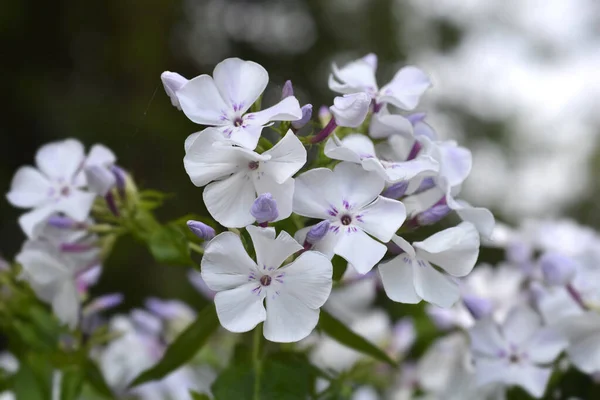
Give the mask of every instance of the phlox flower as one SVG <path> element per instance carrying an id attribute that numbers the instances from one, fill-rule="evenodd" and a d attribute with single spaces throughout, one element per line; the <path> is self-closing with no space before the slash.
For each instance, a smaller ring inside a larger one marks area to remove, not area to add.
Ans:
<path id="1" fill-rule="evenodd" d="M 390 82 L 379 89 L 375 77 L 377 65 L 377 58 L 373 53 L 350 63 L 339 69 L 336 64 L 332 64 L 332 73 L 329 77 L 328 85 L 332 91 L 344 94 L 363 92 L 369 95 L 377 105 L 386 104 L 391 104 L 403 110 L 412 110 L 417 106 L 421 96 L 431 85 L 431 81 L 425 73 L 415 66 L 407 66 L 399 70 Z"/>
<path id="2" fill-rule="evenodd" d="M 414 304 L 423 300 L 444 307 L 450 307 L 460 298 L 458 283 L 447 274 L 456 277 L 466 276 L 473 268 L 478 257 L 480 241 L 477 231 L 472 224 L 464 222 L 457 226 L 440 231 L 421 242 L 414 242 L 411 246 L 406 240 L 396 235 L 391 240 L 404 252 L 388 261 L 379 264 L 379 271 L 385 291 L 389 298 L 395 301 Z M 432 266 L 437 266 L 442 269 L 444 274 Z"/>
<path id="3" fill-rule="evenodd" d="M 483 385 L 494 382 L 520 386 L 536 398 L 542 397 L 553 369 L 545 365 L 552 362 L 565 347 L 567 343 L 557 331 L 547 327 L 542 327 L 541 317 L 529 307 L 524 306 L 515 308 L 509 313 L 505 321 L 500 326 L 490 318 L 480 319 L 469 332 L 471 339 L 471 344 L 476 370 L 477 383 Z"/>
<path id="4" fill-rule="evenodd" d="M 22 215 L 19 219 L 19 224 L 28 237 L 32 237 L 36 228 L 51 215 L 58 212 L 62 212 L 78 221 L 82 221 L 87 218 L 96 195 L 82 190 L 85 185 L 85 178 L 81 170 L 85 157 L 83 145 L 79 141 L 72 139 L 46 144 L 39 149 L 35 157 L 37 168 L 26 166 L 20 168 L 13 178 L 7 199 L 14 206 L 32 210 Z"/>
<path id="5" fill-rule="evenodd" d="M 276 202 L 279 215 L 276 221 L 289 217 L 292 211 L 292 201 L 294 189 L 294 180 L 292 176 L 306 163 L 306 150 L 297 137 L 290 131 L 272 148 L 260 154 L 236 145 L 231 141 L 223 137 L 220 131 L 214 128 L 209 128 L 192 135 L 186 141 L 186 154 L 184 158 L 184 168 L 196 186 L 206 186 L 202 197 L 211 216 L 222 225 L 228 227 L 244 227 L 254 222 L 255 218 L 250 211 L 258 194 L 269 193 Z"/>
<path id="6" fill-rule="evenodd" d="M 298 101 L 294 96 L 288 96 L 273 106 L 254 113 L 247 113 L 251 106 L 261 95 L 267 86 L 269 78 L 266 70 L 257 63 L 236 58 L 228 58 L 215 66 L 212 77 L 208 75 L 201 75 L 183 83 L 174 93 L 177 97 L 177 102 L 172 102 L 177 106 L 181 107 L 186 116 L 195 123 L 210 126 L 214 126 L 226 137 L 240 145 L 251 150 L 256 147 L 263 128 L 271 121 L 294 121 L 302 118 L 302 111 Z"/>
<path id="7" fill-rule="evenodd" d="M 345 259 L 361 274 L 369 272 L 377 262 L 381 260 L 387 251 L 386 246 L 370 236 L 371 235 L 383 242 L 388 242 L 405 220 L 405 208 L 401 202 L 380 196 L 386 181 L 376 173 L 364 170 L 361 166 L 347 162 L 342 162 L 333 169 L 319 168 L 308 171 L 297 177 L 293 205 L 294 212 L 307 217 L 330 221 L 329 232 L 312 248 L 332 258 L 335 253 Z M 312 225 L 296 232 L 296 238 L 303 242 Z"/>
<path id="8" fill-rule="evenodd" d="M 579 315 L 570 316 L 559 320 L 554 326 L 568 339 L 568 346 L 566 350 L 566 354 L 573 365 L 580 370 L 588 374 L 595 374 L 600 372 L 600 314 L 588 311 Z"/>
<path id="9" fill-rule="evenodd" d="M 256 254 L 256 262 L 248 256 L 239 236 L 231 232 L 224 232 L 213 239 L 206 247 L 201 264 L 202 277 L 210 289 L 218 292 L 214 299 L 218 317 L 223 327 L 232 332 L 247 332 L 264 320 L 263 332 L 266 339 L 276 342 L 296 342 L 308 336 L 318 323 L 319 309 L 326 301 L 330 293 L 332 285 L 332 266 L 330 261 L 320 253 L 307 250 L 291 263 L 280 267 L 287 258 L 304 248 L 283 230 L 276 238 L 274 228 L 262 228 L 248 225 L 247 230 L 252 240 Z M 266 299 L 266 307 L 262 304 Z"/>

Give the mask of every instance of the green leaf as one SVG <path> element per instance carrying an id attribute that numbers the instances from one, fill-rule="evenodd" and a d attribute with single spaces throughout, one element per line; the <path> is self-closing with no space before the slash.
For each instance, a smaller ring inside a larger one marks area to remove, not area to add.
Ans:
<path id="1" fill-rule="evenodd" d="M 153 231 L 150 235 L 147 242 L 151 253 L 158 262 L 168 264 L 181 265 L 190 266 L 193 262 L 190 256 L 190 252 L 187 238 L 181 227 L 170 224 L 161 227 Z"/>
<path id="2" fill-rule="evenodd" d="M 320 329 L 332 338 L 340 343 L 357 351 L 370 356 L 376 359 L 387 363 L 392 366 L 396 367 L 397 363 L 378 347 L 363 337 L 355 333 L 334 317 L 322 309 L 321 309 L 319 322 L 318 325 Z"/>
<path id="3" fill-rule="evenodd" d="M 211 400 L 209 396 L 207 394 L 191 391 L 190 393 L 192 400 Z"/>
<path id="4" fill-rule="evenodd" d="M 336 282 L 340 281 L 345 272 L 347 268 L 348 262 L 344 259 L 338 255 L 334 255 L 332 259 L 333 273 L 333 277 L 332 279 Z"/>
<path id="5" fill-rule="evenodd" d="M 114 396 L 102 373 L 94 361 L 87 359 L 85 366 L 85 379 L 96 392 L 101 395 L 108 398 L 114 398 Z"/>
<path id="6" fill-rule="evenodd" d="M 77 399 L 81 391 L 84 378 L 84 374 L 79 367 L 73 366 L 62 371 L 61 388 L 60 396 L 60 400 L 73 400 Z"/>
<path id="7" fill-rule="evenodd" d="M 201 348 L 206 342 L 210 336 L 218 328 L 219 323 L 214 305 L 211 304 L 203 309 L 198 315 L 196 320 L 178 336 L 172 344 L 167 349 L 163 357 L 156 365 L 140 374 L 133 382 L 130 387 L 136 386 L 149 381 L 159 380 L 165 377 L 175 370 L 189 361 Z"/>
<path id="8" fill-rule="evenodd" d="M 261 400 L 273 399 L 284 400 L 304 400 L 308 398 L 316 376 L 314 369 L 303 354 L 284 352 L 271 355 L 263 362 L 260 383 L 259 396 Z M 212 391 L 216 400 L 253 400 L 255 373 L 251 362 L 233 364 L 222 372 L 217 378 L 212 387 Z"/>

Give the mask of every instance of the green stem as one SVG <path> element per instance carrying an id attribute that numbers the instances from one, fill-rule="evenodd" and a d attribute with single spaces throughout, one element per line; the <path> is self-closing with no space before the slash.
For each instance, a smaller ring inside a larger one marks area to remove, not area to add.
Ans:
<path id="1" fill-rule="evenodd" d="M 254 393 L 253 400 L 260 400 L 260 388 L 261 370 L 262 368 L 260 354 L 260 350 L 262 333 L 260 329 L 261 325 L 255 326 L 253 337 L 253 361 L 255 373 L 254 388 Z"/>
<path id="2" fill-rule="evenodd" d="M 193 242 L 188 242 L 188 245 L 190 249 L 200 254 L 204 254 L 204 249 L 199 245 Z"/>

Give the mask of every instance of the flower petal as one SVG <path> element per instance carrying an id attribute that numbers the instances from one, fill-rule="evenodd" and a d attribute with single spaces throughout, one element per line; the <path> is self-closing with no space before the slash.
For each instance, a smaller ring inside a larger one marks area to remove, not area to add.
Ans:
<path id="1" fill-rule="evenodd" d="M 116 161 L 116 157 L 110 149 L 103 145 L 99 144 L 94 144 L 90 150 L 88 155 L 85 160 L 85 165 L 86 167 L 94 165 L 103 166 L 108 166 L 114 164 Z"/>
<path id="2" fill-rule="evenodd" d="M 295 121 L 302 118 L 302 111 L 298 101 L 294 96 L 290 96 L 283 99 L 278 103 L 270 107 L 257 112 L 248 114 L 244 116 L 244 121 L 250 125 L 265 125 L 269 122 L 274 121 Z"/>
<path id="3" fill-rule="evenodd" d="M 224 328 L 232 332 L 247 332 L 266 319 L 266 311 L 263 305 L 263 301 L 266 294 L 265 290 L 254 290 L 260 288 L 260 284 L 252 281 L 241 286 L 228 290 L 222 291 L 216 294 L 214 300 L 218 317 L 221 324 Z"/>
<path id="4" fill-rule="evenodd" d="M 250 155 L 245 152 L 241 149 L 231 146 L 218 129 L 212 128 L 207 128 L 201 132 L 191 135 L 186 142 L 186 154 L 184 158 L 184 167 L 194 185 L 198 186 L 202 186 L 206 185 L 210 182 L 227 176 L 239 170 L 250 161 Z"/>
<path id="5" fill-rule="evenodd" d="M 333 268 L 331 262 L 327 257 L 320 253 L 315 251 L 306 251 L 291 263 L 279 269 L 284 275 L 282 279 L 284 283 L 282 283 L 279 290 L 291 295 L 298 301 L 310 308 L 316 309 L 322 306 L 327 300 L 331 292 L 332 286 L 332 278 Z"/>
<path id="6" fill-rule="evenodd" d="M 233 112 L 230 106 L 224 102 L 212 78 L 208 75 L 201 75 L 192 79 L 185 84 L 176 93 L 176 95 L 182 110 L 189 119 L 197 124 L 215 126 L 230 124 L 229 119 L 229 113 Z"/>
<path id="7" fill-rule="evenodd" d="M 74 329 L 77 325 L 79 319 L 80 299 L 76 288 L 73 281 L 64 281 L 56 291 L 52 300 L 52 306 L 53 312 L 61 322 L 68 325 L 70 329 Z"/>
<path id="8" fill-rule="evenodd" d="M 260 138 L 263 127 L 262 125 L 251 125 L 245 124 L 239 127 L 233 126 L 224 126 L 219 128 L 222 132 L 224 136 L 232 141 L 236 144 L 244 148 L 252 150 L 256 148 L 257 145 Z"/>
<path id="9" fill-rule="evenodd" d="M 275 228 L 265 228 L 249 225 L 246 228 L 251 237 L 256 254 L 257 265 L 260 271 L 275 269 L 279 268 L 286 259 L 293 254 L 304 248 L 290 236 L 287 232 L 283 231 L 275 238 Z"/>
<path id="10" fill-rule="evenodd" d="M 40 206 L 49 200 L 48 193 L 51 187 L 50 183 L 39 171 L 34 168 L 29 166 L 19 168 L 13 178 L 11 184 L 11 188 L 7 196 L 8 201 L 14 206 L 22 208 L 28 208 Z"/>
<path id="11" fill-rule="evenodd" d="M 431 236 L 424 241 L 412 243 L 417 253 L 421 257 L 442 268 L 450 274 L 458 277 L 467 275 L 473 268 L 478 258 L 480 241 L 478 232 L 472 224 L 464 222 L 455 227 L 446 229 Z"/>
<path id="12" fill-rule="evenodd" d="M 517 346 L 523 345 L 526 341 L 533 339 L 535 333 L 540 329 L 542 322 L 540 315 L 528 306 L 520 306 L 512 309 L 507 316 L 502 328 L 503 335 L 510 344 Z"/>
<path id="13" fill-rule="evenodd" d="M 344 145 L 344 144 L 334 133 L 327 141 L 324 150 L 324 154 L 329 158 L 338 160 L 351 162 L 356 163 L 361 163 L 361 158 L 358 152 L 351 148 Z"/>
<path id="14" fill-rule="evenodd" d="M 237 172 L 224 180 L 213 182 L 206 186 L 203 193 L 203 199 L 207 209 L 213 218 L 222 225 L 228 227 L 242 228 L 256 221 L 250 212 L 253 203 L 257 196 L 253 180 L 246 172 Z"/>
<path id="15" fill-rule="evenodd" d="M 29 279 L 39 285 L 46 285 L 50 283 L 67 279 L 69 275 L 69 271 L 57 258 L 46 252 L 32 249 L 27 249 L 22 251 L 16 256 L 16 260 L 22 267 Z"/>
<path id="16" fill-rule="evenodd" d="M 457 283 L 447 276 L 438 271 L 425 261 L 423 265 L 415 266 L 413 271 L 414 275 L 414 283 L 417 294 L 424 300 L 444 308 L 448 308 L 458 301 L 460 294 Z"/>
<path id="17" fill-rule="evenodd" d="M 270 156 L 270 159 L 260 164 L 259 171 L 269 175 L 278 183 L 282 183 L 290 178 L 299 170 L 303 167 L 306 162 L 307 156 L 306 150 L 296 135 L 289 129 L 287 134 L 272 148 L 264 152 L 261 156 Z"/>
<path id="18" fill-rule="evenodd" d="M 498 325 L 494 322 L 493 318 L 489 317 L 477 321 L 473 327 L 468 331 L 470 338 L 472 351 L 490 357 L 496 358 L 505 353 L 509 350 L 506 342 L 501 333 Z"/>
<path id="19" fill-rule="evenodd" d="M 342 230 L 336 234 L 339 238 L 334 248 L 334 252 L 346 260 L 361 274 L 365 274 L 371 270 L 383 257 L 387 250 L 386 246 L 378 242 L 359 229 L 355 232 L 346 232 Z"/>
<path id="20" fill-rule="evenodd" d="M 296 342 L 307 337 L 314 329 L 318 323 L 319 315 L 319 309 L 312 309 L 303 304 L 290 294 L 284 291 L 278 294 L 269 295 L 266 300 L 267 304 L 267 317 L 263 329 L 264 337 L 268 340 L 275 342 L 285 343 Z"/>
<path id="21" fill-rule="evenodd" d="M 600 337 L 596 332 L 596 334 L 588 337 L 580 341 L 571 344 L 567 349 L 567 353 L 571 362 L 580 370 L 588 374 L 592 374 L 598 372 L 600 369 Z"/>
<path id="22" fill-rule="evenodd" d="M 276 203 L 278 212 L 278 217 L 273 221 L 279 221 L 287 218 L 291 215 L 292 210 L 295 182 L 293 178 L 291 178 L 280 184 L 276 183 L 271 177 L 264 175 L 259 179 L 255 178 L 254 181 L 255 189 L 258 194 L 269 193 L 271 194 Z"/>
<path id="23" fill-rule="evenodd" d="M 214 82 L 223 100 L 228 104 L 231 109 L 238 111 L 242 114 L 246 112 L 264 91 L 268 83 L 269 77 L 267 71 L 260 65 L 251 61 L 245 61 L 238 58 L 228 58 L 216 65 L 213 72 Z"/>
<path id="24" fill-rule="evenodd" d="M 317 251 L 324 255 L 330 260 L 334 255 L 334 249 L 340 236 L 329 230 L 324 237 L 311 247 L 311 250 Z M 306 236 L 310 229 L 316 225 L 308 226 L 297 231 L 294 237 L 299 243 L 305 243 Z"/>
<path id="25" fill-rule="evenodd" d="M 395 75 L 391 82 L 380 89 L 380 95 L 377 99 L 378 102 L 389 103 L 404 110 L 412 110 L 418 105 L 421 95 L 431 86 L 431 82 L 428 76 L 421 70 L 414 66 L 408 66 L 399 70 Z"/>
<path id="26" fill-rule="evenodd" d="M 544 364 L 552 362 L 567 346 L 568 342 L 557 330 L 546 327 L 541 329 L 523 346 L 527 351 L 528 357 L 533 363 Z"/>
<path id="27" fill-rule="evenodd" d="M 397 302 L 413 304 L 419 303 L 422 299 L 417 294 L 414 285 L 413 269 L 409 256 L 405 254 L 401 254 L 388 261 L 380 263 L 378 267 L 384 289 L 388 297 L 392 300 Z"/>
<path id="28" fill-rule="evenodd" d="M 239 236 L 231 232 L 223 232 L 211 240 L 206 247 L 201 262 L 201 274 L 202 278 L 206 284 L 211 290 L 218 291 L 230 289 L 247 283 L 251 272 L 257 270 L 256 264 L 249 256 L 244 248 Z"/>
<path id="29" fill-rule="evenodd" d="M 409 138 L 413 138 L 413 127 L 410 121 L 402 115 L 390 114 L 383 110 L 378 113 L 374 114 L 370 122 L 369 133 L 370 136 L 375 139 L 380 139 L 397 135 Z"/>
<path id="30" fill-rule="evenodd" d="M 404 205 L 399 201 L 379 196 L 376 200 L 360 210 L 360 214 L 356 218 L 356 224 L 366 232 L 375 237 L 383 242 L 388 242 L 406 219 L 406 213 Z"/>
<path id="31" fill-rule="evenodd" d="M 38 150 L 35 157 L 37 166 L 45 175 L 53 180 L 62 180 L 67 183 L 71 183 L 77 171 L 82 167 L 85 157 L 83 145 L 78 140 L 72 139 L 66 139 L 66 140 L 50 143 L 43 146 Z"/>
<path id="32" fill-rule="evenodd" d="M 307 217 L 322 219 L 327 219 L 331 218 L 327 211 L 332 205 L 339 202 L 336 190 L 335 191 L 336 178 L 331 170 L 326 168 L 314 168 L 298 176 L 295 180 L 295 185 L 293 201 L 293 211 L 298 214 Z"/>
<path id="33" fill-rule="evenodd" d="M 344 94 L 362 91 L 373 93 L 377 91 L 377 85 L 375 75 L 376 64 L 370 62 L 373 58 L 371 54 L 349 63 L 339 69 L 336 64 L 332 65 L 333 74 L 330 75 L 328 85 L 332 91 Z"/>
<path id="34" fill-rule="evenodd" d="M 44 225 L 47 220 L 51 215 L 56 213 L 57 210 L 54 204 L 51 204 L 34 209 L 20 216 L 18 221 L 21 228 L 28 238 L 37 237 L 40 233 Z"/>
<path id="35" fill-rule="evenodd" d="M 509 376 L 506 383 L 519 386 L 526 390 L 531 395 L 535 398 L 540 398 L 543 396 L 552 372 L 552 368 L 544 368 L 536 366 L 532 364 L 511 364 L 508 369 Z"/>
<path id="36" fill-rule="evenodd" d="M 79 222 L 82 222 L 87 219 L 97 195 L 96 194 L 75 189 L 71 189 L 69 196 L 61 198 L 55 205 L 55 209 L 64 213 L 68 216 Z"/>
<path id="37" fill-rule="evenodd" d="M 374 172 L 365 171 L 361 166 L 351 163 L 343 162 L 336 165 L 334 169 L 334 186 L 327 192 L 332 192 L 336 189 L 336 193 L 331 193 L 331 198 L 333 197 L 336 201 L 334 205 L 342 207 L 342 199 L 349 203 L 350 207 L 355 210 L 361 208 L 374 201 L 384 189 L 385 181 Z M 324 190 L 322 186 L 319 190 Z"/>

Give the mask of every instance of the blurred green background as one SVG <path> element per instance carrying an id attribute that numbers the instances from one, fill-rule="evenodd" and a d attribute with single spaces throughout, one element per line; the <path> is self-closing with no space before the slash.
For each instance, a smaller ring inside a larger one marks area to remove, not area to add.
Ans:
<path id="1" fill-rule="evenodd" d="M 160 83 L 160 73 L 170 69 L 190 78 L 211 71 L 215 64 L 227 57 L 235 56 L 261 63 L 269 72 L 271 81 L 263 104 L 273 104 L 285 79 L 291 79 L 301 104 L 329 105 L 335 95 L 327 89 L 327 76 L 332 60 L 341 64 L 374 51 L 379 57 L 378 83 L 384 84 L 402 64 L 415 63 L 431 74 L 435 85 L 418 109 L 429 112 L 431 122 L 443 138 L 455 138 L 474 152 L 474 171 L 463 192 L 470 202 L 489 207 L 502 219 L 516 224 L 526 216 L 546 217 L 565 213 L 593 226 L 600 227 L 597 197 L 600 185 L 594 174 L 600 162 L 596 144 L 600 118 L 595 110 L 600 99 L 600 30 L 600 5 L 592 0 L 508 1 L 281 0 L 156 0 L 50 1 L 18 0 L 3 3 L 0 21 L 2 88 L 0 186 L 7 192 L 13 174 L 19 166 L 32 163 L 36 148 L 47 142 L 72 136 L 88 146 L 101 142 L 115 151 L 120 165 L 133 173 L 140 187 L 159 189 L 175 195 L 158 213 L 165 220 L 203 211 L 202 190 L 192 185 L 182 167 L 183 140 L 198 127 L 172 106 Z M 178 297 L 192 303 L 202 301 L 185 279 L 186 268 L 156 265 L 143 247 L 132 241 L 121 241 L 109 260 L 96 293 L 120 291 L 126 293 L 125 307 L 141 305 L 145 296 Z M 21 211 L 1 202 L 0 247 L 6 258 L 12 258 L 24 240 L 16 221 Z"/>

